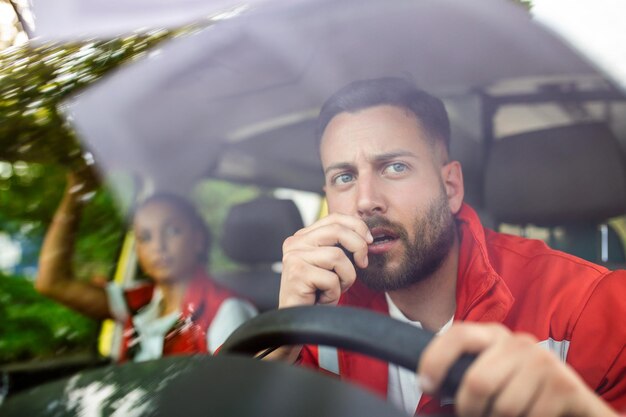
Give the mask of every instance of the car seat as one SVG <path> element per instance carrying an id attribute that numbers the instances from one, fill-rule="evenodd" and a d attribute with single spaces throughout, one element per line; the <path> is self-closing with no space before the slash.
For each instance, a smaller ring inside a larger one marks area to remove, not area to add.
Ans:
<path id="1" fill-rule="evenodd" d="M 300 212 L 293 201 L 273 198 L 264 196 L 247 202 L 235 205 L 231 208 L 225 221 L 221 241 L 221 248 L 227 256 L 241 265 L 239 270 L 213 274 L 217 281 L 241 295 L 249 299 L 262 311 L 277 308 L 280 283 L 280 273 L 272 268 L 274 264 L 282 261 L 282 245 L 284 240 L 303 227 L 303 222 Z"/>
<path id="2" fill-rule="evenodd" d="M 623 152 L 616 138 L 604 123 L 584 123 L 523 133 L 502 138 L 494 143 L 491 149 L 485 173 L 485 209 L 497 222 L 523 226 L 532 225 L 549 228 L 550 236 L 547 243 L 555 248 L 595 262 L 623 268 L 626 263 L 623 243 L 606 220 L 626 213 L 626 163 Z"/>

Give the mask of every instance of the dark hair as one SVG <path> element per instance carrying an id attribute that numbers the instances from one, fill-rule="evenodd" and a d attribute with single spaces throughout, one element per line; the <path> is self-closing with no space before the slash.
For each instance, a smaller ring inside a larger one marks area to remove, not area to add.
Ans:
<path id="1" fill-rule="evenodd" d="M 133 221 L 140 210 L 151 203 L 158 203 L 163 202 L 174 206 L 191 224 L 194 230 L 202 234 L 202 249 L 200 254 L 199 261 L 205 266 L 208 262 L 209 256 L 212 244 L 212 235 L 210 229 L 193 204 L 185 198 L 174 194 L 166 193 L 157 193 L 148 197 L 137 205 L 134 210 L 132 217 Z"/>
<path id="2" fill-rule="evenodd" d="M 355 81 L 343 87 L 330 97 L 323 105 L 318 118 L 317 131 L 317 138 L 319 142 L 327 126 L 334 117 L 343 112 L 353 113 L 360 110 L 380 105 L 391 105 L 401 107 L 411 111 L 417 118 L 432 144 L 438 141 L 442 143 L 449 152 L 450 132 L 450 126 L 447 112 L 442 101 L 423 90 L 419 89 L 408 80 L 394 77 L 379 78 Z"/>

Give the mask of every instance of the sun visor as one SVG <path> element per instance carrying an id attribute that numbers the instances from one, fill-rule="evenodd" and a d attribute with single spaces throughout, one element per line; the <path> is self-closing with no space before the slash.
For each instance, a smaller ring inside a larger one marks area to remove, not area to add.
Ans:
<path id="1" fill-rule="evenodd" d="M 599 223 L 611 217 L 626 213 L 626 162 L 618 142 L 607 126 L 602 123 L 588 123 L 535 131 L 501 138 L 493 145 L 486 169 L 485 190 L 486 210 L 499 222 L 517 224 L 558 225 L 571 223 L 594 222 Z"/>

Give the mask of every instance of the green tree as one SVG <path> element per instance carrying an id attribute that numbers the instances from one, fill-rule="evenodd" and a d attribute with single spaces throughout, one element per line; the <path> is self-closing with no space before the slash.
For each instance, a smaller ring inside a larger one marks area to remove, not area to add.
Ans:
<path id="1" fill-rule="evenodd" d="M 27 242 L 36 249 L 23 253 L 22 263 L 34 265 L 38 254 L 37 248 L 63 192 L 66 170 L 71 169 L 92 170 L 94 165 L 88 164 L 75 134 L 58 109 L 62 102 L 118 66 L 145 53 L 156 44 L 181 32 L 157 31 L 146 35 L 135 35 L 113 40 L 62 45 L 23 46 L 6 50 L 0 54 L 0 208 L 0 231 L 21 242 Z M 55 356 L 60 353 L 92 349 L 98 324 L 38 295 L 28 277 L 0 274 L 0 313 L 3 318 L 0 328 L 0 362 Z M 111 276 L 112 268 L 125 228 L 112 196 L 104 188 L 96 192 L 85 210 L 79 233 L 74 260 L 78 276 L 84 280 L 99 275 Z"/>
<path id="2" fill-rule="evenodd" d="M 21 361 L 36 358 L 43 358 L 56 356 L 60 354 L 73 353 L 92 350 L 98 327 L 96 323 L 83 317 L 36 293 L 31 282 L 20 277 L 11 276 L 0 273 L 0 314 L 3 319 L 0 324 L 0 364 L 8 362 Z"/>

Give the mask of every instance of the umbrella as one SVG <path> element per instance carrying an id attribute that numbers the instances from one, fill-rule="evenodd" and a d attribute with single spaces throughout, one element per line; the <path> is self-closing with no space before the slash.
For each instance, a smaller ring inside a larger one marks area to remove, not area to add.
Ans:
<path id="1" fill-rule="evenodd" d="M 489 0 L 468 3 L 462 0 L 398 0 L 383 2 L 374 0 L 302 1 L 288 2 L 263 2 L 229 19 L 222 20 L 195 34 L 169 42 L 148 58 L 126 67 L 67 104 L 67 111 L 86 144 L 104 171 L 131 170 L 152 181 L 156 188 L 180 190 L 204 176 L 321 192 L 322 179 L 313 132 L 316 115 L 322 103 L 331 93 L 352 80 L 386 76 L 410 77 L 417 85 L 445 99 L 453 124 L 453 154 L 464 162 L 468 188 L 480 191 L 486 146 L 500 132 L 497 124 L 484 123 L 487 97 L 501 104 L 516 97 L 529 101 L 532 94 L 547 101 L 564 94 L 593 97 L 600 100 L 621 100 L 625 99 L 601 73 L 548 30 L 536 23 L 525 10 L 507 1 Z M 518 115 L 506 134 L 550 117 L 533 112 Z"/>

